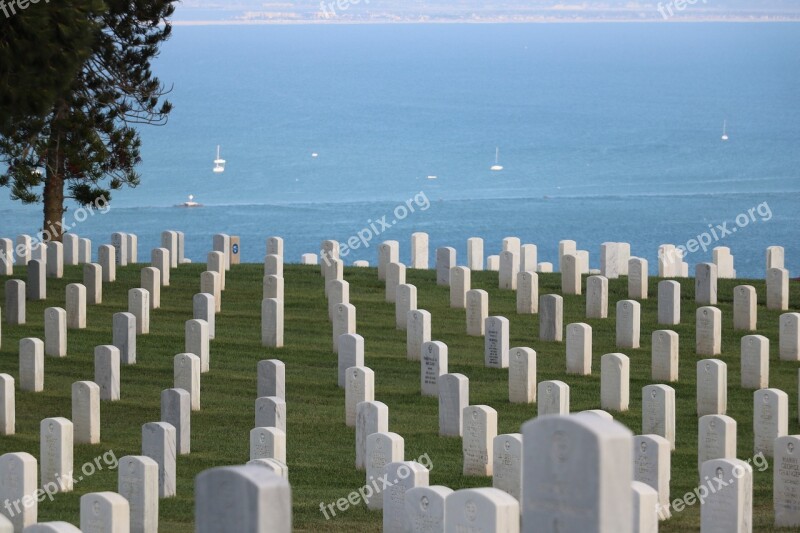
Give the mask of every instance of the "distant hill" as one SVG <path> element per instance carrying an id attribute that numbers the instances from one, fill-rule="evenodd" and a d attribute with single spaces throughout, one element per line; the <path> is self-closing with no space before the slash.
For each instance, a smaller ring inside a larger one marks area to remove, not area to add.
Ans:
<path id="1" fill-rule="evenodd" d="M 291 2 L 273 2 L 261 0 L 184 0 L 177 9 L 175 21 L 187 23 L 289 23 L 470 22 L 520 22 L 643 21 L 691 21 L 695 20 L 764 21 L 800 20 L 800 2 L 793 0 L 670 0 L 653 1 L 611 0 L 597 1 L 553 0 L 501 1 L 467 0 L 299 0 Z"/>

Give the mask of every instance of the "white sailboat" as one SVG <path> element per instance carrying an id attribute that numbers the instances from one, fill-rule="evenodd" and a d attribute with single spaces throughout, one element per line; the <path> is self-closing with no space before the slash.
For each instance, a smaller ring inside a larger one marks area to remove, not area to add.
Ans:
<path id="1" fill-rule="evenodd" d="M 221 146 L 217 145 L 217 156 L 214 161 L 214 165 L 213 172 L 218 174 L 225 172 L 225 167 L 226 161 L 220 157 L 220 147 Z"/>
<path id="2" fill-rule="evenodd" d="M 490 170 L 493 171 L 501 171 L 505 168 L 503 166 L 499 164 L 499 148 L 500 147 L 496 148 L 496 154 L 495 165 L 492 166 Z"/>
<path id="3" fill-rule="evenodd" d="M 723 126 L 723 133 L 722 138 L 721 136 L 722 141 L 728 141 L 729 139 L 729 137 L 727 133 L 727 122 L 725 119 Z"/>

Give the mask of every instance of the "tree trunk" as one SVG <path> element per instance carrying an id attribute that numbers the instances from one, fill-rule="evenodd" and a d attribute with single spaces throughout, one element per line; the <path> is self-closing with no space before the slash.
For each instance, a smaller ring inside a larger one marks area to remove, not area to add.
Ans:
<path id="1" fill-rule="evenodd" d="M 53 241 L 61 242 L 64 231 L 62 224 L 63 215 L 65 211 L 64 206 L 64 188 L 65 166 L 64 155 L 62 149 L 62 131 L 59 124 L 66 111 L 66 106 L 65 102 L 59 102 L 51 126 L 51 132 L 46 160 L 46 180 L 43 193 L 44 207 L 44 224 L 42 229 L 44 242 Z"/>

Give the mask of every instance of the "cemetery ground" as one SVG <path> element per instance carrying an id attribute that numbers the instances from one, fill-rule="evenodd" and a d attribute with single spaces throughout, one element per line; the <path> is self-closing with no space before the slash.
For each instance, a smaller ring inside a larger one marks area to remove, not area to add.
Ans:
<path id="1" fill-rule="evenodd" d="M 243 464 L 249 460 L 249 432 L 254 426 L 258 361 L 278 358 L 286 364 L 287 457 L 293 502 L 293 522 L 295 531 L 381 531 L 381 512 L 369 512 L 363 502 L 325 520 L 319 503 L 332 504 L 364 485 L 365 473 L 354 468 L 355 430 L 345 425 L 345 391 L 337 386 L 337 358 L 332 351 L 327 302 L 318 266 L 285 265 L 285 348 L 271 349 L 261 346 L 262 264 L 232 265 L 216 321 L 216 338 L 211 341 L 211 371 L 202 376 L 202 410 L 191 414 L 191 454 L 177 457 L 177 497 L 160 501 L 160 530 L 175 533 L 194 531 L 194 476 L 214 466 Z M 681 325 L 657 325 L 657 276 L 649 277 L 649 299 L 642 302 L 641 349 L 623 350 L 615 348 L 615 303 L 627 297 L 627 277 L 609 281 L 609 319 L 585 319 L 586 296 L 564 296 L 564 323 L 585 322 L 593 328 L 592 376 L 566 375 L 565 343 L 538 341 L 538 315 L 516 315 L 515 292 L 498 289 L 498 272 L 472 272 L 472 287 L 489 291 L 489 316 L 504 316 L 510 320 L 511 347 L 532 347 L 537 353 L 537 381 L 560 379 L 570 385 L 571 412 L 600 408 L 600 359 L 603 354 L 621 352 L 630 357 L 630 411 L 611 414 L 636 434 L 641 433 L 641 389 L 651 381 L 651 331 L 670 328 L 680 334 L 680 381 L 668 384 L 676 390 L 676 450 L 672 453 L 671 501 L 693 490 L 700 483 L 697 465 L 696 362 L 704 357 L 695 355 L 695 309 L 693 280 L 680 280 L 682 286 Z M 490 478 L 462 476 L 461 438 L 438 437 L 438 398 L 420 396 L 420 362 L 406 359 L 406 332 L 395 329 L 395 306 L 384 301 L 384 286 L 374 268 L 347 268 L 344 277 L 350 284 L 350 302 L 357 307 L 357 332 L 365 338 L 365 365 L 375 371 L 375 399 L 389 406 L 389 430 L 403 436 L 407 461 L 428 453 L 432 467 L 429 485 L 444 485 L 454 489 L 492 485 Z M 204 264 L 189 264 L 172 271 L 170 287 L 162 287 L 161 308 L 151 312 L 151 332 L 137 338 L 137 365 L 121 367 L 121 401 L 101 403 L 101 444 L 75 446 L 75 479 L 82 475 L 81 466 L 110 451 L 118 458 L 141 453 L 141 425 L 160 420 L 160 391 L 173 387 L 173 356 L 184 351 L 184 322 L 192 318 L 192 296 L 199 291 Z M 87 306 L 87 329 L 68 331 L 68 356 L 62 359 L 45 357 L 45 392 L 16 392 L 17 435 L 0 437 L 0 454 L 25 451 L 39 458 L 39 424 L 44 417 L 71 417 L 71 385 L 76 381 L 94 379 L 94 346 L 112 343 L 112 314 L 127 310 L 128 289 L 139 287 L 140 271 L 144 264 L 117 268 L 117 282 L 103 284 L 103 304 Z M 508 370 L 484 368 L 484 338 L 466 336 L 465 310 L 449 308 L 449 287 L 436 286 L 436 270 L 408 270 L 406 282 L 418 286 L 418 307 L 432 313 L 431 339 L 445 342 L 449 349 L 449 373 L 461 373 L 469 377 L 469 405 L 486 404 L 498 410 L 498 434 L 519 432 L 522 424 L 536 415 L 536 405 L 508 403 Z M 764 280 L 720 280 L 718 308 L 723 312 L 722 356 L 728 367 L 728 414 L 738 422 L 738 459 L 753 458 L 753 391 L 740 388 L 740 338 L 751 332 L 733 331 L 733 287 L 750 283 L 758 290 L 758 333 L 770 338 L 770 385 L 790 394 L 789 435 L 798 434 L 798 364 L 778 360 L 778 311 L 766 310 Z M 49 298 L 43 302 L 27 301 L 27 326 L 10 326 L 3 322 L 0 370 L 18 379 L 18 342 L 25 337 L 43 338 L 43 311 L 50 306 L 64 307 L 66 284 L 83 282 L 82 266 L 65 266 L 64 279 L 47 279 Z M 39 504 L 39 521 L 64 520 L 78 524 L 80 494 L 117 489 L 117 473 L 100 460 L 103 469 L 75 483 L 75 490 Z M 771 463 L 763 473 L 754 468 L 753 531 L 773 530 Z M 661 531 L 699 531 L 700 506 L 696 503 L 661 524 Z M 561 274 L 539 274 L 539 294 L 560 293 Z M 796 310 L 800 301 L 800 283 L 791 283 L 790 310 Z M 24 280 L 24 268 L 15 275 Z"/>

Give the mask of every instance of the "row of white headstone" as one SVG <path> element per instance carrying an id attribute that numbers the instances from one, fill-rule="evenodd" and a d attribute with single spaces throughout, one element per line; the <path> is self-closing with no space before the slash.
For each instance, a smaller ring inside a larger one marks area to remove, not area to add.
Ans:
<path id="1" fill-rule="evenodd" d="M 81 527 L 86 530 L 116 532 L 126 530 L 156 532 L 158 522 L 158 498 L 175 496 L 175 454 L 190 453 L 190 412 L 200 410 L 200 374 L 209 370 L 209 336 L 213 337 L 213 326 L 216 309 L 214 293 L 219 291 L 220 279 L 226 265 L 223 252 L 212 252 L 209 256 L 209 272 L 204 273 L 201 289 L 211 288 L 194 296 L 193 307 L 194 319 L 187 321 L 185 332 L 186 352 L 174 358 L 174 388 L 163 391 L 161 397 L 162 422 L 145 424 L 142 429 L 142 457 L 127 457 L 120 462 L 119 494 L 103 493 L 84 496 L 87 503 L 82 499 Z M 96 444 L 100 442 L 100 400 L 118 400 L 120 396 L 120 364 L 136 364 L 136 334 L 147 334 L 149 330 L 149 310 L 158 308 L 161 284 L 168 285 L 169 270 L 178 266 L 172 263 L 170 249 L 176 250 L 178 232 L 163 232 L 165 248 L 153 250 L 153 267 L 142 269 L 142 288 L 129 291 L 129 313 L 115 313 L 113 328 L 114 345 L 95 348 L 95 381 L 76 382 L 72 387 L 73 421 L 63 418 L 44 419 L 41 425 L 41 488 L 55 492 L 72 491 L 73 443 Z M 20 343 L 20 389 L 38 392 L 44 389 L 44 355 L 66 357 L 66 330 L 68 325 L 82 323 L 69 317 L 75 313 L 85 321 L 85 292 L 75 291 L 72 285 L 67 287 L 67 311 L 51 307 L 45 311 L 45 343 L 38 339 L 23 339 Z M 15 470 L 20 463 L 28 470 L 22 477 L 0 475 L 0 493 L 13 502 L 26 502 L 19 511 L 9 510 L 14 532 L 32 528 L 72 528 L 64 523 L 36 524 L 36 500 L 29 501 L 29 483 L 17 483 L 22 480 L 36 479 L 37 461 L 26 454 L 6 454 L 8 469 Z M 4 373 L 0 377 L 0 409 L 2 434 L 11 435 L 15 432 L 14 379 Z M 276 461 L 268 460 L 262 465 L 286 476 L 286 468 Z M 93 510 L 94 515 L 86 526 L 84 505 Z M 114 233 L 112 240 L 125 243 L 125 239 Z M 83 297 L 82 305 L 71 303 Z M 113 248 L 107 257 L 115 257 Z M 215 248 L 220 239 L 215 235 Z"/>

